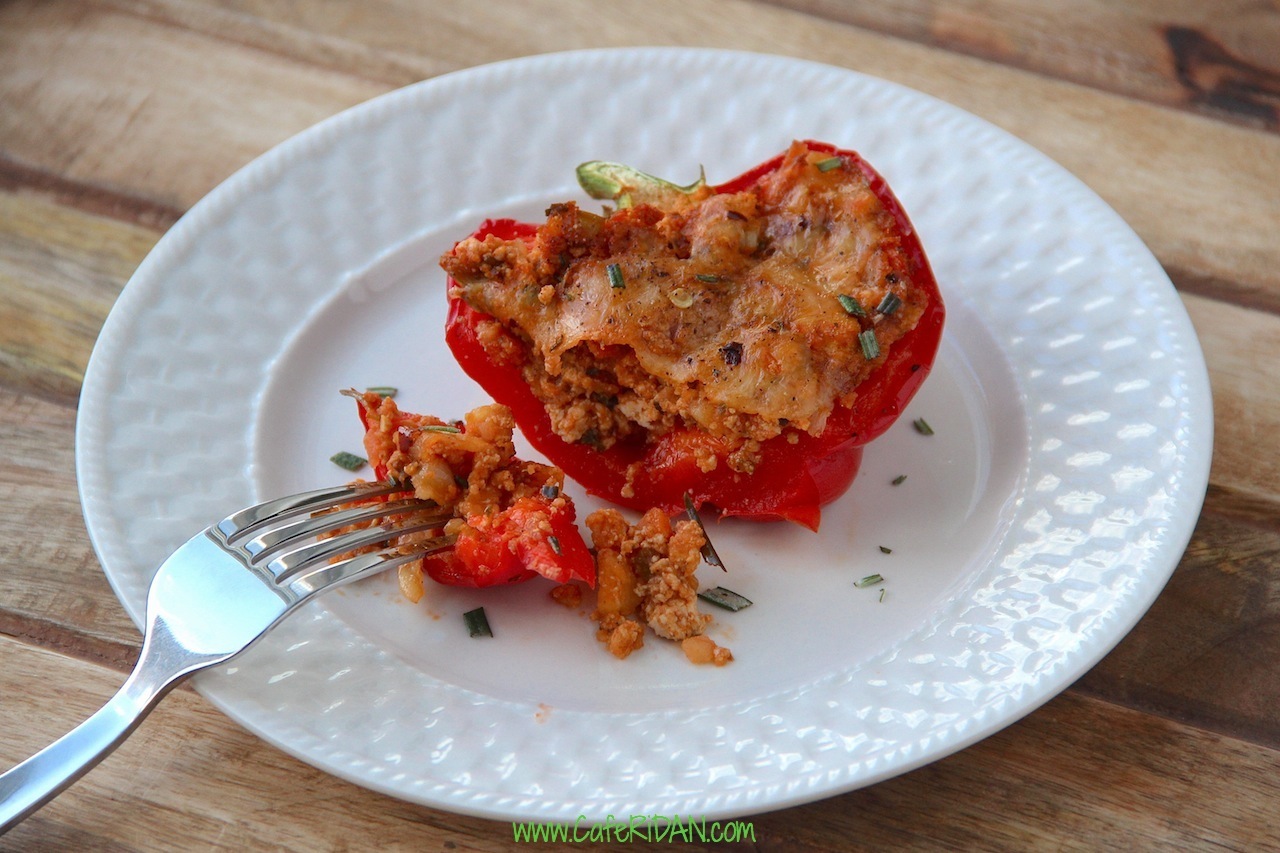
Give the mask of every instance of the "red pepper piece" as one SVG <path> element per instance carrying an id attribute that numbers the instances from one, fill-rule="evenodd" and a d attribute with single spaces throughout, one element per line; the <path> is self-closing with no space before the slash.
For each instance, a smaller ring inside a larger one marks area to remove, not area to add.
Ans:
<path id="1" fill-rule="evenodd" d="M 477 516 L 468 519 L 469 528 L 459 537 L 452 551 L 427 558 L 423 563 L 426 573 L 436 582 L 456 586 L 485 587 L 521 582 L 540 575 L 559 584 L 581 580 L 594 588 L 596 565 L 576 525 L 573 505 L 567 503 L 553 504 L 541 498 L 524 497 L 494 516 Z"/>

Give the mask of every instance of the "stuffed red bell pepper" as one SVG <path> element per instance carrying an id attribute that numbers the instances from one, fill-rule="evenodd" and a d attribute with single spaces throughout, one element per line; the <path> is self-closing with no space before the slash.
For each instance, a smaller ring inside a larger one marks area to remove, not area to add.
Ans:
<path id="1" fill-rule="evenodd" d="M 727 515 L 787 519 L 817 529 L 822 506 L 847 490 L 860 464 L 862 447 L 890 426 L 926 378 L 938 349 L 945 309 L 925 254 L 906 214 L 881 177 L 858 154 L 818 142 L 795 142 L 787 151 L 725 184 L 680 187 L 616 164 L 593 162 L 579 167 L 579 181 L 591 196 L 615 203 L 598 216 L 571 202 L 553 205 L 543 225 L 491 219 L 440 260 L 450 279 L 446 340 L 461 367 L 510 412 L 530 443 L 591 493 L 628 507 L 680 512 L 686 495 Z"/>
<path id="2" fill-rule="evenodd" d="M 454 510 L 443 532 L 457 537 L 453 549 L 401 568 L 400 586 L 408 597 L 416 601 L 422 594 L 422 573 L 446 585 L 481 587 L 520 582 L 540 575 L 558 583 L 581 581 L 594 587 L 596 566 L 576 524 L 574 504 L 562 493 L 564 473 L 549 465 L 517 459 L 512 441 L 514 423 L 508 410 L 500 405 L 483 406 L 468 413 L 462 421 L 449 423 L 432 416 L 402 412 L 392 399 L 372 392 L 355 394 L 365 431 L 364 446 L 378 479 L 411 483 L 416 496 Z"/>

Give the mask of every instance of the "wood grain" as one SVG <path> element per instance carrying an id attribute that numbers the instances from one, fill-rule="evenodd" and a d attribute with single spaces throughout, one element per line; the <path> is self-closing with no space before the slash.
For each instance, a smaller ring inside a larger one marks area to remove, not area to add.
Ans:
<path id="1" fill-rule="evenodd" d="M 1078 686 L 1094 696 L 1280 748 L 1280 728 L 1274 711 L 1280 704 L 1280 679 L 1275 678 L 1275 661 L 1280 660 L 1280 580 L 1275 569 L 1280 563 L 1280 529 L 1273 514 L 1264 528 L 1234 514 L 1237 505 L 1232 496 L 1214 489 L 1209 497 L 1186 554 L 1172 578 L 1147 615 L 1109 656 L 1082 678 Z"/>
<path id="2" fill-rule="evenodd" d="M 15 107 L 0 111 L 0 131 L 6 159 L 27 168 L 183 211 L 239 167 L 287 137 L 332 114 L 384 91 L 388 87 L 320 68 L 303 59 L 289 58 L 159 21 L 94 5 L 56 0 L 52 2 L 16 2 L 0 5 L 0 100 Z M 217 68 L 216 85 L 208 72 Z"/>
<path id="3" fill-rule="evenodd" d="M 851 3 L 838 0 L 776 0 L 777 4 L 830 20 L 862 27 L 1132 97 L 1178 107 L 1272 131 L 1280 130 L 1280 12 L 1274 4 L 1252 0 L 1232 0 L 1210 4 L 1181 0 L 1175 2 L 1118 4 L 1091 0 L 1067 4 L 1010 0 L 908 0 L 891 4 Z"/>
<path id="4" fill-rule="evenodd" d="M 126 669 L 132 666 L 140 636 L 108 586 L 85 532 L 75 483 L 73 441 L 74 411 L 34 397 L 0 390 L 0 633 Z"/>
<path id="5" fill-rule="evenodd" d="M 541 3 L 494 3 L 484 20 L 456 19 L 429 6 L 377 0 L 364 4 L 356 27 L 340 7 L 303 6 L 302 24 L 313 36 L 276 37 L 297 17 L 292 5 L 240 0 L 234 14 L 176 0 L 77 7 L 78 26 L 67 26 L 61 0 L 35 6 L 20 2 L 0 7 L 0 97 L 17 105 L 22 122 L 0 123 L 10 160 L 100 186 L 105 182 L 129 196 L 184 210 L 228 174 L 280 139 L 393 85 L 353 77 L 343 69 L 365 52 L 436 58 L 434 68 L 494 61 L 525 53 L 608 44 L 698 44 L 776 52 L 851 67 L 934 94 L 1000 125 L 1049 154 L 1095 189 L 1134 226 L 1182 287 L 1280 313 L 1280 244 L 1256 223 L 1280 222 L 1280 195 L 1272 191 L 1280 168 L 1280 137 L 945 51 L 884 38 L 861 29 L 771 7 L 753 8 L 752 27 L 742 27 L 735 2 L 688 3 L 664 0 L 624 7 L 602 20 L 588 0 Z M 118 64 L 123 44 L 148 63 L 131 62 L 129 73 L 90 85 L 93 68 Z M 202 84 L 207 67 L 228 67 L 215 92 Z M 1202 199 L 1230 197 L 1206 224 Z M 316 59 L 336 55 L 339 69 L 316 69 Z M 204 30 L 187 30 L 176 24 L 189 16 Z M 330 46 L 325 52 L 311 49 L 316 38 Z M 111 127 L 129 113 L 127 129 Z M 390 74 L 396 84 L 412 74 Z"/>
<path id="6" fill-rule="evenodd" d="M 1215 450 L 1210 478 L 1217 488 L 1280 500 L 1280 405 L 1271 378 L 1280 362 L 1280 324 L 1275 316 L 1212 300 L 1190 297 L 1184 298 L 1209 369 L 1215 416 Z M 1280 512 L 1273 517 L 1280 524 Z"/>
<path id="7" fill-rule="evenodd" d="M 0 191 L 0 325 L 7 330 L 0 343 L 0 387 L 37 395 L 74 406 L 94 340 L 125 281 L 157 240 L 158 233 L 105 216 L 86 215 L 39 194 Z"/>

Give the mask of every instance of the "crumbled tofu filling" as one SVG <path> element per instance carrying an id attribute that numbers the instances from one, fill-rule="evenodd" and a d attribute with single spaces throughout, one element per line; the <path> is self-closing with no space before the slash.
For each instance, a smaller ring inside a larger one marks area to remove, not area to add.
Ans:
<path id="1" fill-rule="evenodd" d="M 597 606 L 592 618 L 598 623 L 597 637 L 615 657 L 624 658 L 643 646 L 646 627 L 662 638 L 681 642 L 687 656 L 692 662 L 722 665 L 732 660 L 731 653 L 703 636 L 711 617 L 698 611 L 696 571 L 706 539 L 698 523 L 683 520 L 673 525 L 668 515 L 657 509 L 650 510 L 633 526 L 615 509 L 601 509 L 586 517 L 597 559 Z M 704 638 L 690 645 L 683 645 L 696 638 Z"/>

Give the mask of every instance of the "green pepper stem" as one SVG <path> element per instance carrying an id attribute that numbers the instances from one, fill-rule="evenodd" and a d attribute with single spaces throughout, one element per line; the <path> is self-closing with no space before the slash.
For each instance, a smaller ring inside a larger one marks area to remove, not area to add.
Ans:
<path id="1" fill-rule="evenodd" d="M 691 184 L 681 186 L 622 164 L 603 161 L 589 161 L 578 166 L 576 172 L 579 184 L 587 194 L 596 199 L 613 201 L 621 208 L 628 208 L 638 204 L 650 204 L 660 207 L 669 207 L 694 194 L 706 186 L 705 172 L 700 168 L 700 177 Z"/>

